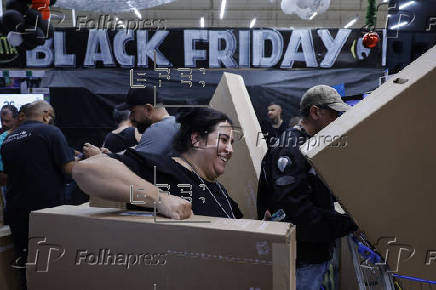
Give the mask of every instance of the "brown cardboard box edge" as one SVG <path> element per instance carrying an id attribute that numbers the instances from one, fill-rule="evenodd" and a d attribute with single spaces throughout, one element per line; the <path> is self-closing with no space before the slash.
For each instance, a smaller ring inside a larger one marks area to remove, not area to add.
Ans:
<path id="1" fill-rule="evenodd" d="M 291 224 L 275 222 L 267 222 L 252 220 L 232 220 L 221 218 L 215 218 L 199 216 L 195 216 L 187 221 L 207 220 L 214 221 L 209 224 L 199 224 L 189 223 L 164 225 L 170 227 L 176 227 L 180 226 L 198 228 L 204 227 L 210 229 L 219 230 L 225 232 L 237 231 L 272 236 L 283 240 L 283 242 L 272 242 L 272 253 L 273 259 L 272 263 L 273 285 L 273 290 L 291 289 L 295 289 L 295 227 Z M 96 219 L 114 222 L 145 223 L 153 223 L 152 219 L 148 217 L 120 216 L 119 214 L 128 211 L 117 209 L 93 208 L 69 206 L 61 206 L 56 208 L 50 208 L 32 212 L 30 217 L 31 223 L 31 231 L 34 223 L 38 216 L 51 216 L 62 215 L 87 220 Z M 169 219 L 160 218 L 161 222 Z M 31 280 L 33 276 L 28 276 Z"/>
<path id="2" fill-rule="evenodd" d="M 409 88 L 414 83 L 407 82 L 403 85 L 398 85 L 394 80 L 401 79 L 405 79 L 409 80 L 412 75 L 414 79 L 418 79 L 435 69 L 431 56 L 436 57 L 436 45 L 421 56 L 375 90 L 368 96 L 342 115 L 337 121 L 333 122 L 315 135 L 318 136 L 336 136 L 334 135 L 345 136 L 351 130 L 358 126 L 375 112 L 384 106 L 388 105 L 396 96 Z M 310 140 L 300 147 L 302 153 L 310 160 L 318 153 L 327 147 L 336 144 L 341 141 L 333 140 L 330 142 L 325 142 L 321 145 L 316 144 L 312 146 Z M 420 70 L 416 71 L 414 67 L 419 64 Z M 358 111 L 362 113 L 355 114 Z M 386 98 L 387 95 L 391 97 Z"/>
<path id="3" fill-rule="evenodd" d="M 289 236 L 295 231 L 295 227 L 289 223 L 262 221 L 247 219 L 238 219 L 216 218 L 207 216 L 193 215 L 192 217 L 186 220 L 177 221 L 159 216 L 155 219 L 159 222 L 171 222 L 167 225 L 172 225 L 201 228 L 202 227 L 213 229 L 258 233 L 281 236 Z M 40 214 L 74 216 L 78 218 L 93 219 L 100 219 L 126 221 L 140 223 L 154 223 L 153 219 L 149 217 L 137 216 L 121 216 L 120 213 L 131 212 L 135 212 L 116 208 L 99 208 L 76 206 L 64 205 L 59 207 L 43 209 L 31 212 L 31 217 Z M 252 228 L 257 224 L 260 224 L 257 229 Z M 144 214 L 149 212 L 140 212 Z M 185 223 L 187 222 L 196 222 L 194 223 Z M 205 223 L 199 222 L 204 221 Z"/>
<path id="4" fill-rule="evenodd" d="M 266 141 L 262 138 L 258 138 L 258 135 L 261 131 L 260 126 L 258 121 L 242 76 L 236 74 L 224 72 L 212 98 L 210 101 L 210 106 L 227 114 L 233 121 L 233 125 L 243 129 L 244 139 L 238 141 L 233 144 L 233 156 L 228 165 L 225 172 L 219 179 L 222 184 L 226 187 L 232 197 L 239 205 L 243 213 L 245 218 L 257 218 L 257 210 L 256 206 L 257 198 L 257 189 L 260 172 L 261 161 L 267 150 Z"/>
<path id="5" fill-rule="evenodd" d="M 340 200 L 366 233 L 369 240 L 384 257 L 390 247 L 401 244 L 405 250 L 402 257 L 398 252 L 398 259 L 393 253 L 397 252 L 392 248 L 388 260 L 391 270 L 399 274 L 425 279 L 435 280 L 435 262 L 429 259 L 429 251 L 433 250 L 436 239 L 433 222 L 435 218 L 434 205 L 436 201 L 434 193 L 435 181 L 434 176 L 436 160 L 434 152 L 434 113 L 436 106 L 434 95 L 434 86 L 436 79 L 436 45 L 374 91 L 362 101 L 318 133 L 315 137 L 324 136 L 336 136 L 347 137 L 348 146 L 341 148 L 334 148 L 340 141 L 318 143 L 309 141 L 300 148 L 302 152 L 316 169 L 320 176 Z M 394 239 L 391 246 L 380 239 L 384 237 Z M 411 254 L 410 259 L 405 259 L 407 253 Z"/>
<path id="6" fill-rule="evenodd" d="M 126 203 L 122 202 L 118 202 L 106 200 L 95 196 L 90 196 L 89 201 L 89 205 L 90 207 L 103 208 L 114 208 L 125 209 L 126 207 Z"/>

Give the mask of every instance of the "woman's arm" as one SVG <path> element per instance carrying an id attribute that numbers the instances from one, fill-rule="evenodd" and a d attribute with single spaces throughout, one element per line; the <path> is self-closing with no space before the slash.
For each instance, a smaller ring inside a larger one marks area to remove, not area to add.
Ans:
<path id="1" fill-rule="evenodd" d="M 189 218 L 192 214 L 191 205 L 192 204 L 178 197 L 164 194 L 159 194 L 159 190 L 157 187 L 133 173 L 129 168 L 119 161 L 103 154 L 89 158 L 76 164 L 72 169 L 73 178 L 82 190 L 89 195 L 95 196 L 103 199 L 120 202 L 131 202 L 131 197 L 130 192 L 132 187 L 135 201 L 144 201 L 145 203 L 139 206 L 150 207 L 155 203 L 159 212 L 165 216 L 176 219 L 184 219 Z"/>

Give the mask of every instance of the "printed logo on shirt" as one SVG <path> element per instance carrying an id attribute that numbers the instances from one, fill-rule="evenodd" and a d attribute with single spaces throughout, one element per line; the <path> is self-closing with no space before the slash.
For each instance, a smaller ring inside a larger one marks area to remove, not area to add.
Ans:
<path id="1" fill-rule="evenodd" d="M 31 132 L 23 131 L 19 133 L 16 133 L 9 135 L 5 141 L 4 140 L 4 144 L 11 142 L 16 141 L 22 140 L 31 136 L 32 134 Z"/>

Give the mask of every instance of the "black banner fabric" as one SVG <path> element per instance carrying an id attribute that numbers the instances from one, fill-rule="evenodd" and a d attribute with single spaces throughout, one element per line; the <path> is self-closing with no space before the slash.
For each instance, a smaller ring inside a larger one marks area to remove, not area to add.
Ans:
<path id="1" fill-rule="evenodd" d="M 83 29 L 70 28 L 56 30 L 53 37 L 46 40 L 44 44 L 32 50 L 24 51 L 12 47 L 8 44 L 5 36 L 0 36 L 0 67 L 29 68 L 109 68 L 119 67 L 128 69 L 135 68 L 150 69 L 157 68 L 193 68 L 216 69 L 224 68 L 239 69 L 255 68 L 288 70 L 306 68 L 312 69 L 347 68 L 355 67 L 378 68 L 385 66 L 385 31 L 378 31 L 381 40 L 374 49 L 365 48 L 362 43 L 362 32 L 358 29 L 309 29 L 281 30 L 269 28 L 261 29 L 181 29 L 159 30 L 131 30 Z"/>
<path id="2" fill-rule="evenodd" d="M 129 72 L 125 70 L 113 69 L 99 70 L 78 69 L 80 70 L 48 71 L 42 85 L 50 88 L 51 101 L 56 111 L 56 125 L 62 129 L 70 145 L 80 150 L 84 142 L 89 142 L 98 146 L 102 145 L 104 135 L 113 129 L 116 125 L 112 119 L 112 111 L 115 106 L 123 101 L 129 87 Z M 373 89 L 379 85 L 379 77 L 383 75 L 383 69 L 359 69 L 302 70 L 288 71 L 264 71 L 260 70 L 228 71 L 242 75 L 258 119 L 261 125 L 268 122 L 267 113 L 267 107 L 272 102 L 281 105 L 283 110 L 282 117 L 287 123 L 291 117 L 299 115 L 299 105 L 301 97 L 307 89 L 315 85 L 324 84 L 336 87 L 343 87 L 343 96 L 350 96 L 360 95 Z M 180 75 L 171 75 L 171 79 L 163 83 L 157 91 L 164 101 L 164 105 L 172 105 L 168 109 L 171 115 L 175 114 L 178 109 L 177 105 L 195 104 L 208 104 L 224 72 L 216 71 L 208 71 L 203 77 L 206 86 L 191 86 L 180 83 Z M 153 75 L 148 79 L 147 84 L 158 86 L 159 79 Z"/>

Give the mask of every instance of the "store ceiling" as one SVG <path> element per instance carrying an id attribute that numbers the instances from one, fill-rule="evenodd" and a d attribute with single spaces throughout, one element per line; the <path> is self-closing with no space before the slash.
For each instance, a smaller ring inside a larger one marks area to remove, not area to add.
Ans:
<path id="1" fill-rule="evenodd" d="M 109 15 L 114 18 L 117 17 L 121 20 L 128 20 L 138 19 L 138 14 L 141 15 L 142 20 L 149 19 L 164 19 L 166 27 L 172 28 L 177 27 L 200 27 L 200 18 L 204 16 L 205 27 L 248 27 L 253 18 L 256 18 L 256 23 L 254 27 L 263 27 L 296 28 L 300 27 L 327 28 L 339 28 L 343 27 L 354 18 L 358 16 L 359 18 L 351 28 L 358 28 L 363 26 L 365 22 L 366 9 L 368 4 L 368 0 L 331 0 L 330 8 L 324 13 L 316 16 L 311 20 L 302 20 L 296 15 L 287 15 L 283 13 L 280 7 L 281 0 L 227 0 L 227 3 L 223 19 L 220 19 L 220 14 L 221 0 L 177 0 L 171 3 L 162 5 L 152 8 L 140 10 L 121 13 L 112 13 L 106 14 L 102 12 L 92 12 L 79 10 L 75 10 L 76 21 L 80 15 L 97 21 L 101 15 Z M 59 21 L 53 21 L 55 26 L 64 27 L 73 27 L 72 14 L 72 9 L 62 9 L 53 7 L 53 9 L 65 14 L 65 20 L 60 24 L 55 23 Z M 377 28 L 384 28 L 386 19 L 386 12 L 387 8 L 384 4 L 378 13 Z M 97 0 L 94 4 L 100 1 L 105 2 L 110 2 L 110 0 Z"/>

